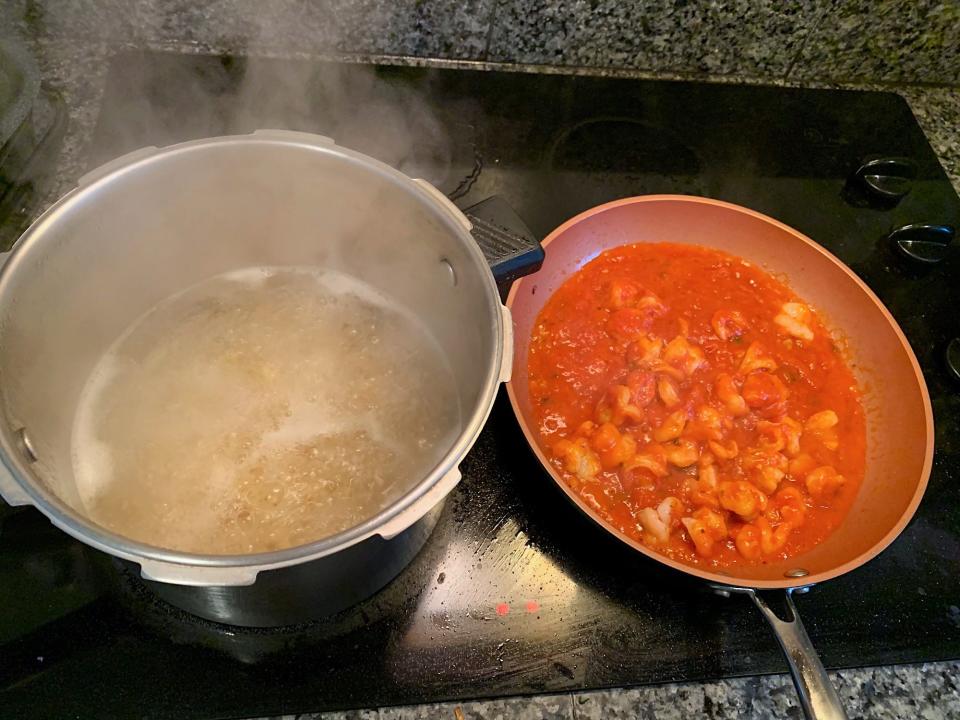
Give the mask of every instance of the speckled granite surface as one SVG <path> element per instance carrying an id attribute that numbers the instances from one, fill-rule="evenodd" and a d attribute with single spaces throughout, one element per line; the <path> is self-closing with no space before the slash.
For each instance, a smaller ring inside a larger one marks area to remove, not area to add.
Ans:
<path id="1" fill-rule="evenodd" d="M 702 683 L 681 684 L 570 694 L 501 699 L 481 702 L 448 703 L 280 717 L 276 720 L 684 720 L 701 717 L 713 720 L 736 720 L 744 718 L 802 718 L 802 713 L 790 680 L 786 675 Z M 877 720 L 949 720 L 960 717 L 960 686 L 958 682 L 959 662 L 885 668 L 871 668 L 830 673 L 850 717 Z"/>
<path id="2" fill-rule="evenodd" d="M 73 38 L 114 43 L 190 45 L 198 49 L 323 52 L 384 53 L 478 59 L 485 53 L 493 0 L 467 0 L 436 2 L 417 0 L 217 0 L 210 2 L 129 0 L 8 0 L 7 9 L 11 22 L 24 34 L 46 38 Z"/>
<path id="3" fill-rule="evenodd" d="M 752 75 L 757 77 L 882 82 L 960 83 L 960 4 L 953 0 L 804 0 L 795 3 L 760 0 L 621 2 L 617 0 L 504 0 L 495 10 L 488 56 L 489 60 L 613 67 L 692 73 Z"/>
<path id="4" fill-rule="evenodd" d="M 843 0 L 833 4 L 817 26 L 815 34 L 804 46 L 795 63 L 791 77 L 804 78 L 834 78 L 874 81 L 921 81 L 935 83 L 960 83 L 960 2 L 954 0 Z"/>
<path id="5" fill-rule="evenodd" d="M 960 189 L 960 88 L 931 88 L 911 86 L 904 86 L 896 89 L 909 103 L 914 113 L 924 130 L 927 137 L 956 188 Z"/>
<path id="6" fill-rule="evenodd" d="M 248 26 L 240 14 L 237 26 L 223 23 L 210 3 L 201 8 L 185 1 L 174 27 L 170 25 L 169 2 L 158 15 L 145 3 L 115 3 L 116 17 L 104 18 L 101 2 L 62 2 L 62 11 L 51 10 L 57 2 L 29 3 L 13 0 L 0 7 L 0 27 L 22 32 L 39 60 L 44 78 L 62 92 L 69 108 L 71 121 L 51 199 L 70 188 L 86 168 L 86 153 L 98 112 L 110 55 L 118 49 L 130 46 L 191 52 L 235 48 Z M 429 718 L 464 720 L 587 718 L 680 718 L 699 716 L 721 719 L 745 717 L 801 717 L 788 677 L 775 676 L 535 697 L 299 716 L 335 720 L 391 720 Z M 960 662 L 848 670 L 832 674 L 851 717 L 887 718 L 960 718 Z M 395 20 L 379 20 L 372 25 L 356 20 L 354 33 L 364 52 L 395 52 L 398 47 L 414 48 L 410 52 L 465 58 L 483 57 L 489 25 L 483 18 L 491 12 L 491 0 L 444 4 L 430 9 L 415 0 L 393 3 L 363 0 L 379 7 L 388 4 L 396 11 Z M 895 90 L 907 98 L 955 185 L 960 190 L 960 88 L 897 86 Z M 286 45 L 278 36 L 243 45 L 259 52 L 300 55 L 325 49 L 321 42 L 304 28 L 323 20 L 311 3 L 303 2 L 305 22 L 290 24 Z M 798 28 L 812 19 L 810 5 L 796 15 L 775 11 L 772 2 L 754 10 L 772 28 Z M 705 76 L 709 81 L 757 81 L 756 73 L 780 72 L 786 52 L 757 59 L 748 75 L 720 74 Z M 736 73 L 730 50 L 705 34 L 700 41 L 703 48 L 716 48 L 716 61 L 695 67 L 715 73 Z M 598 39 L 573 28 L 571 36 L 582 40 L 578 50 L 559 49 L 559 53 L 584 53 Z M 231 5 L 249 8 L 249 13 L 266 12 L 275 4 L 249 1 Z M 47 7 L 42 26 L 38 18 L 22 20 L 25 7 Z M 459 28 L 440 41 L 429 28 L 449 26 Z M 637 63 L 636 50 L 624 45 L 617 52 L 625 53 L 625 63 Z M 691 24 L 715 22 L 710 11 L 705 11 Z M 668 75 L 638 71 L 618 73 L 643 77 L 664 77 Z M 779 84 L 819 85 L 811 81 L 788 82 L 782 77 L 770 80 Z M 684 60 L 670 61 L 675 70 L 684 71 Z M 493 33 L 491 47 L 508 40 Z M 531 50 L 524 58 L 544 60 Z M 526 20 L 533 33 L 537 22 Z M 511 10 L 509 0 L 499 12 Z M 904 72 L 895 77 L 912 77 Z"/>
<path id="7" fill-rule="evenodd" d="M 489 51 L 489 60 L 571 65 L 623 67 L 665 71 L 698 72 L 723 74 L 738 73 L 776 77 L 784 76 L 819 15 L 818 3 L 811 0 L 785 3 L 774 0 L 740 0 L 722 3 L 691 3 L 678 0 L 647 3 L 627 3 L 616 0 L 580 0 L 571 2 L 508 0 L 497 6 Z"/>
<path id="8" fill-rule="evenodd" d="M 214 0 L 200 3 L 189 0 L 5 0 L 0 6 L 1 27 L 12 26 L 44 38 L 69 37 L 116 43 L 186 44 L 207 49 L 372 53 L 599 67 L 616 67 L 661 72 L 872 82 L 960 83 L 960 4 L 955 0 L 635 0 Z"/>

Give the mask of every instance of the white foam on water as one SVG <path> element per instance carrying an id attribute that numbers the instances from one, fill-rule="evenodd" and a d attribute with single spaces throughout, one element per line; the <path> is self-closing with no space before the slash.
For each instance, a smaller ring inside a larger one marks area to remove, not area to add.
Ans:
<path id="1" fill-rule="evenodd" d="M 94 503 L 101 488 L 108 485 L 114 476 L 111 448 L 106 444 L 98 439 L 95 429 L 95 403 L 81 400 L 74 420 L 71 453 L 79 498 L 84 507 L 88 508 Z M 87 381 L 83 395 L 87 399 L 99 397 L 103 391 L 120 372 L 118 359 L 108 354 L 100 361 Z M 83 452 L 78 452 L 78 448 L 83 448 Z"/>
<path id="2" fill-rule="evenodd" d="M 260 286 L 277 271 L 277 268 L 267 267 L 252 267 L 234 270 L 217 276 L 221 279 L 252 286 Z"/>

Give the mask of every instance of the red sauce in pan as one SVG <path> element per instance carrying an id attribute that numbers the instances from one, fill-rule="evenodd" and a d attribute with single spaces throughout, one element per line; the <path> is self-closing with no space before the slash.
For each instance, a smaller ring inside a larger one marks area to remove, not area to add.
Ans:
<path id="1" fill-rule="evenodd" d="M 542 445 L 569 486 L 617 530 L 678 560 L 714 567 L 762 563 L 802 554 L 828 536 L 848 512 L 864 475 L 866 426 L 857 384 L 838 346 L 815 313 L 786 286 L 746 260 L 700 246 L 643 243 L 608 250 L 573 274 L 550 298 L 537 318 L 529 351 L 529 388 Z"/>

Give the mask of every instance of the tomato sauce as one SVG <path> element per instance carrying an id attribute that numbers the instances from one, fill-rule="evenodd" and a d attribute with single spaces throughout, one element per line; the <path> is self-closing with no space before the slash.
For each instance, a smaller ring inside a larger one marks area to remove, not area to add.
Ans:
<path id="1" fill-rule="evenodd" d="M 570 487 L 619 531 L 678 560 L 713 568 L 778 561 L 805 552 L 828 536 L 847 514 L 864 476 L 866 427 L 858 386 L 839 346 L 812 309 L 783 284 L 750 262 L 709 248 L 665 243 L 644 243 L 609 249 L 576 272 L 548 299 L 535 324 L 528 357 L 530 393 L 542 445 Z"/>

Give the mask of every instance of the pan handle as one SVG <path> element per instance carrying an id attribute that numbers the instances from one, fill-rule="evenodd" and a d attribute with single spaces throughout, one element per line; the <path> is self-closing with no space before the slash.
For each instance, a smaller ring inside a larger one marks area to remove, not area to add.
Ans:
<path id="1" fill-rule="evenodd" d="M 465 209 L 464 213 L 472 225 L 472 235 L 483 252 L 497 283 L 504 288 L 520 277 L 533 273 L 541 267 L 545 257 L 544 249 L 523 220 L 503 197 L 495 195 Z"/>
<path id="2" fill-rule="evenodd" d="M 774 632 L 787 659 L 792 677 L 806 718 L 813 720 L 846 720 L 848 716 L 843 709 L 838 695 L 810 640 L 794 604 L 792 594 L 798 588 L 788 588 L 785 592 L 785 600 L 791 616 L 788 620 L 782 620 L 752 588 L 716 585 L 715 591 L 722 594 L 733 592 L 747 595 L 761 612 Z"/>

